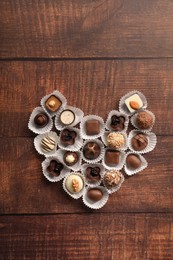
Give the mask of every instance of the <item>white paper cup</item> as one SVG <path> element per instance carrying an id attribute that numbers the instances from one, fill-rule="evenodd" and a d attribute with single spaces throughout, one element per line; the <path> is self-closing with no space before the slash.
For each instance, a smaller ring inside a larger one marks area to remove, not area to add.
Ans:
<path id="1" fill-rule="evenodd" d="M 153 132 L 143 133 L 142 131 L 138 130 L 133 130 L 129 133 L 128 140 L 128 145 L 129 149 L 133 152 L 137 152 L 139 154 L 144 154 L 152 151 L 155 147 L 157 142 L 157 138 L 155 134 Z M 138 133 L 144 134 L 146 135 L 148 140 L 148 144 L 145 149 L 144 149 L 140 151 L 134 150 L 131 143 L 132 138 L 137 134 L 140 134 Z"/>
<path id="2" fill-rule="evenodd" d="M 78 157 L 78 161 L 73 165 L 72 166 L 68 166 L 64 161 L 63 156 L 64 158 L 64 154 L 68 151 L 61 149 L 60 148 L 57 152 L 57 156 L 60 162 L 61 162 L 68 168 L 74 171 L 78 171 L 81 170 L 82 156 L 81 152 L 80 151 L 74 152 L 77 153 Z"/>
<path id="3" fill-rule="evenodd" d="M 147 101 L 145 96 L 140 92 L 136 90 L 132 91 L 128 93 L 120 99 L 119 106 L 119 111 L 126 114 L 126 115 L 130 116 L 134 114 L 135 113 L 147 108 Z M 141 99 L 143 103 L 143 104 L 142 108 L 137 110 L 133 112 L 130 112 L 126 106 L 125 101 L 127 98 L 135 94 L 138 94 Z"/>
<path id="4" fill-rule="evenodd" d="M 105 146 L 109 146 L 111 150 L 112 149 L 120 150 L 124 151 L 128 148 L 127 141 L 127 134 L 123 132 L 115 132 L 116 134 L 120 133 L 119 134 L 123 135 L 124 139 L 124 145 L 120 148 L 114 148 L 108 145 L 107 138 L 107 136 L 111 133 L 115 131 L 106 131 L 103 136 L 102 139 L 102 140 L 105 145 Z"/>
<path id="5" fill-rule="evenodd" d="M 136 169 L 133 169 L 135 170 L 129 168 L 126 163 L 125 161 L 124 169 L 125 173 L 129 176 L 133 175 L 142 171 L 146 168 L 147 168 L 148 164 L 145 158 L 141 155 L 136 152 L 128 152 L 126 155 L 126 159 L 128 155 L 133 154 L 138 156 L 141 161 L 141 166 Z"/>
<path id="6" fill-rule="evenodd" d="M 82 199 L 83 199 L 83 203 L 89 208 L 94 209 L 99 209 L 103 207 L 107 202 L 109 198 L 109 195 L 107 191 L 104 187 L 100 186 L 97 186 L 97 188 L 101 190 L 103 194 L 103 196 L 101 200 L 96 202 L 93 201 L 88 198 L 87 193 L 90 189 L 92 189 L 91 187 L 87 187 L 84 192 Z"/>
<path id="7" fill-rule="evenodd" d="M 63 188 L 66 193 L 74 199 L 79 199 L 83 194 L 85 190 L 85 181 L 84 177 L 81 173 L 77 172 L 72 172 L 70 173 L 64 178 L 63 183 Z M 84 185 L 82 190 L 80 192 L 76 193 L 70 193 L 66 187 L 66 181 L 68 177 L 69 176 L 74 174 L 77 175 L 81 177 L 83 181 L 83 185 Z"/>
<path id="8" fill-rule="evenodd" d="M 58 112 L 55 118 L 55 125 L 56 129 L 61 131 L 62 130 L 67 127 L 70 126 L 72 127 L 77 125 L 82 119 L 84 114 L 82 110 L 78 108 L 66 105 L 62 111 Z M 73 123 L 69 125 L 68 126 L 63 124 L 60 120 L 60 115 L 63 110 L 67 110 L 65 109 L 70 110 L 74 113 L 75 117 L 75 119 Z"/>
<path id="9" fill-rule="evenodd" d="M 100 185 L 102 181 L 102 180 L 105 170 L 102 164 L 96 163 L 98 164 L 83 164 L 82 167 L 82 173 L 85 177 L 86 184 L 90 187 L 95 187 Z M 99 167 L 100 169 L 100 174 L 99 172 L 100 178 L 101 179 L 95 182 L 92 182 L 94 183 L 88 181 L 86 175 L 86 169 L 89 167 L 93 167 L 91 168 L 95 167 Z"/>
<path id="10" fill-rule="evenodd" d="M 70 173 L 70 170 L 63 164 L 63 170 L 62 168 L 61 172 L 59 176 L 51 176 L 51 175 L 47 170 L 47 168 L 52 160 L 54 160 L 58 162 L 63 163 L 56 158 L 58 157 L 56 156 L 52 156 L 47 158 L 42 162 L 42 168 L 43 174 L 46 178 L 48 180 L 51 182 L 57 182 L 63 179 L 66 175 Z"/>
<path id="11" fill-rule="evenodd" d="M 43 155 L 47 157 L 52 156 L 56 153 L 57 149 L 58 141 L 58 137 L 56 133 L 52 131 L 49 132 L 44 134 L 37 135 L 34 139 L 34 144 L 35 148 L 39 154 Z M 55 147 L 52 151 L 48 152 L 42 150 L 41 146 L 41 142 L 43 138 L 45 138 L 46 137 L 50 137 L 54 139 L 55 141 Z"/>
<path id="12" fill-rule="evenodd" d="M 146 112 L 151 115 L 153 119 L 153 123 L 152 123 L 151 127 L 150 127 L 146 129 L 141 129 L 137 124 L 136 120 L 138 113 L 134 114 L 131 118 L 131 124 L 136 128 L 143 132 L 147 132 L 151 131 L 155 122 L 155 116 L 151 111 L 147 110 L 143 110 L 139 112 Z"/>
<path id="13" fill-rule="evenodd" d="M 106 129 L 110 131 L 122 132 L 126 132 L 128 127 L 129 121 L 129 117 L 125 114 L 116 110 L 111 110 L 113 111 L 110 111 L 107 118 L 106 122 L 105 126 L 106 124 Z M 111 127 L 111 117 L 115 115 L 119 117 L 121 116 L 125 118 L 124 125 L 124 129 L 120 130 L 122 131 L 117 131 Z"/>
<path id="14" fill-rule="evenodd" d="M 92 139 L 90 140 L 86 140 L 83 145 L 82 152 L 82 159 L 86 162 L 90 164 L 94 164 L 100 162 L 98 161 L 102 160 L 104 153 L 104 147 L 103 143 L 99 140 L 98 139 L 92 140 Z M 100 154 L 96 159 L 90 160 L 86 158 L 85 157 L 83 153 L 84 146 L 88 143 L 90 142 L 93 142 L 98 144 L 100 147 Z"/>
<path id="15" fill-rule="evenodd" d="M 121 170 L 123 167 L 124 166 L 126 153 L 123 151 L 118 151 L 121 152 L 120 153 L 120 157 L 119 164 L 107 164 L 105 160 L 105 155 L 107 150 L 113 150 L 117 151 L 119 150 L 115 149 L 110 148 L 112 149 L 108 148 L 106 148 L 105 151 L 104 156 L 102 162 L 102 163 L 105 169 L 106 168 L 108 170 Z"/>
<path id="16" fill-rule="evenodd" d="M 80 136 L 79 129 L 70 127 L 66 127 L 66 128 L 62 130 L 62 131 L 66 129 L 71 130 L 69 131 L 74 131 L 78 134 L 77 135 L 75 139 L 75 143 L 72 145 L 64 145 L 61 141 L 61 134 L 62 132 L 60 133 L 59 146 L 62 149 L 64 149 L 68 151 L 79 151 L 83 144 L 83 141 L 81 137 Z"/>
<path id="17" fill-rule="evenodd" d="M 48 95 L 47 95 L 42 98 L 40 104 L 41 102 L 41 105 L 45 111 L 47 113 L 48 113 L 51 117 L 56 115 L 56 113 L 62 111 L 65 106 L 66 106 L 67 102 L 67 101 L 63 94 L 57 90 L 54 91 Z M 60 101 L 61 99 L 62 104 L 60 108 L 59 107 L 58 111 L 52 112 L 46 108 L 45 103 L 50 96 L 52 96 L 52 95 L 56 96 Z"/>
<path id="18" fill-rule="evenodd" d="M 30 117 L 28 124 L 28 128 L 33 132 L 36 134 L 43 134 L 47 132 L 51 131 L 51 130 L 53 126 L 53 122 L 50 116 L 46 113 L 45 112 L 42 107 L 36 107 L 31 114 Z M 35 124 L 34 119 L 37 114 L 40 114 L 38 113 L 43 113 L 47 115 L 49 119 L 49 120 L 46 126 L 42 127 L 39 127 Z"/>
<path id="19" fill-rule="evenodd" d="M 115 186 L 110 188 L 107 187 L 104 181 L 104 176 L 103 179 L 103 185 L 104 185 L 106 189 L 109 194 L 115 193 L 117 191 L 121 188 L 122 184 L 123 183 L 125 179 L 122 173 L 121 174 L 121 179 L 119 183 Z M 106 172 L 105 173 L 106 175 Z"/>
<path id="20" fill-rule="evenodd" d="M 95 139 L 100 137 L 104 134 L 105 128 L 104 120 L 100 117 L 95 115 L 88 115 L 82 118 L 84 119 L 81 120 L 80 127 L 80 133 L 82 138 L 88 140 Z M 86 126 L 85 128 L 86 121 L 91 120 L 93 120 L 91 119 L 98 120 L 100 123 L 100 130 L 99 134 L 95 135 L 87 135 L 86 130 Z"/>

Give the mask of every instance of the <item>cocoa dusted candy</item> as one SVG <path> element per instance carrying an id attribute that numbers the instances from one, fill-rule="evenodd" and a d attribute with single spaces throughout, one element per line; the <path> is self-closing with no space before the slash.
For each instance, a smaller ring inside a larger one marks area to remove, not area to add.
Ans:
<path id="1" fill-rule="evenodd" d="M 153 124 L 154 120 L 152 115 L 146 111 L 141 111 L 143 112 L 139 112 L 136 117 L 136 124 L 138 127 L 139 128 L 142 130 L 144 130 L 150 128 Z"/>

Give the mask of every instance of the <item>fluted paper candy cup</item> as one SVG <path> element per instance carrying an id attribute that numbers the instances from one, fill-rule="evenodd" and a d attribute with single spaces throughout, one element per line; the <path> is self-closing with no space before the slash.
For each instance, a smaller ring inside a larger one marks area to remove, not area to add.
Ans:
<path id="1" fill-rule="evenodd" d="M 101 184 L 102 180 L 105 170 L 102 164 L 98 163 L 94 164 L 83 164 L 82 167 L 82 173 L 85 177 L 86 184 L 90 187 L 95 187 Z M 100 176 L 100 180 L 94 181 L 95 182 L 90 182 L 87 177 L 86 170 L 89 167 L 93 168 L 94 167 L 98 167 L 100 170 L 99 174 Z"/>
<path id="2" fill-rule="evenodd" d="M 46 158 L 42 163 L 42 168 L 43 174 L 46 178 L 48 180 L 51 182 L 57 182 L 63 179 L 70 171 L 62 162 L 58 160 L 57 156 L 53 156 Z M 58 163 L 62 163 L 63 164 L 63 168 L 60 173 L 59 176 L 52 176 L 52 175 L 47 169 L 50 164 L 50 163 L 53 159 L 54 160 L 58 162 Z"/>
<path id="3" fill-rule="evenodd" d="M 82 199 L 83 199 L 83 203 L 89 208 L 94 209 L 99 209 L 103 207 L 107 202 L 109 198 L 109 195 L 107 191 L 104 187 L 100 186 L 98 186 L 94 188 L 88 187 L 85 189 Z M 103 196 L 100 201 L 94 201 L 88 198 L 88 191 L 92 189 L 96 189 L 96 188 L 100 190 L 102 192 Z"/>
<path id="4" fill-rule="evenodd" d="M 95 139 L 100 137 L 104 134 L 105 126 L 104 121 L 101 117 L 94 115 L 88 115 L 82 118 L 84 119 L 81 120 L 80 127 L 80 133 L 82 138 L 88 140 Z M 86 122 L 90 120 L 95 120 L 99 122 L 100 128 L 99 126 L 100 130 L 98 134 L 91 135 L 88 135 L 86 131 Z"/>
<path id="5" fill-rule="evenodd" d="M 40 104 L 41 102 L 41 105 L 45 111 L 47 113 L 52 117 L 56 115 L 58 111 L 59 112 L 62 111 L 65 106 L 66 106 L 67 102 L 66 98 L 65 98 L 63 94 L 62 96 L 62 93 L 57 90 L 54 91 L 48 95 L 47 95 L 42 98 Z M 62 103 L 60 107 L 60 108 L 55 111 L 50 111 L 50 110 L 46 108 L 45 104 L 49 97 L 52 97 L 50 96 L 54 96 L 59 99 Z"/>
<path id="6" fill-rule="evenodd" d="M 64 178 L 63 183 L 63 188 L 66 193 L 74 199 L 79 199 L 83 194 L 85 190 L 85 179 L 83 175 L 79 172 L 72 172 L 70 173 Z M 78 176 L 82 179 L 83 183 L 83 187 L 81 191 L 80 189 L 80 191 L 75 193 L 71 193 L 67 188 L 66 185 L 67 179 L 70 175 L 74 175 L 75 178 L 76 174 Z"/>
<path id="7" fill-rule="evenodd" d="M 131 151 L 136 152 L 140 154 L 144 154 L 150 152 L 155 148 L 157 141 L 156 135 L 152 132 L 144 133 L 142 131 L 138 130 L 133 130 L 129 133 L 128 140 L 128 146 Z M 147 137 L 148 143 L 148 144 L 145 149 L 144 149 L 140 151 L 135 150 L 132 145 L 132 138 L 138 134 L 143 134 Z"/>
<path id="8" fill-rule="evenodd" d="M 50 131 L 51 130 L 53 126 L 53 122 L 50 116 L 46 113 L 45 112 L 43 108 L 41 107 L 36 107 L 31 114 L 28 124 L 28 128 L 33 132 L 36 134 L 43 134 Z M 47 124 L 43 127 L 39 127 L 35 124 L 34 119 L 36 116 L 37 115 L 41 113 L 46 114 L 48 118 L 48 120 Z"/>
<path id="9" fill-rule="evenodd" d="M 126 132 L 128 127 L 129 121 L 129 117 L 124 113 L 120 112 L 116 110 L 113 110 L 109 112 L 108 117 L 106 121 L 106 129 L 110 131 L 122 132 Z M 112 127 L 111 124 L 111 120 L 112 116 L 123 117 L 125 121 L 124 120 L 123 126 L 124 124 L 124 128 L 122 130 L 118 129 L 120 130 L 114 130 L 116 129 Z"/>
<path id="10" fill-rule="evenodd" d="M 137 153 L 138 152 L 128 152 L 126 155 L 126 160 L 129 154 L 130 155 L 134 155 L 138 156 L 141 162 L 141 164 L 138 168 L 134 169 L 133 169 L 129 167 L 128 168 L 127 162 L 125 162 L 124 169 L 125 173 L 130 176 L 140 172 L 144 170 L 146 167 L 147 169 L 148 164 L 146 160 L 142 155 Z"/>
<path id="11" fill-rule="evenodd" d="M 56 129 L 61 131 L 62 130 L 68 126 L 71 126 L 72 127 L 77 125 L 82 119 L 84 114 L 82 110 L 78 108 L 66 105 L 62 111 L 58 112 L 55 118 L 55 125 Z M 63 111 L 66 111 L 64 110 L 69 110 L 73 112 L 74 114 L 74 120 L 71 124 L 67 125 L 63 124 L 60 119 L 60 116 Z"/>
<path id="12" fill-rule="evenodd" d="M 57 149 L 58 141 L 58 137 L 56 133 L 52 131 L 49 132 L 44 134 L 41 134 L 35 137 L 34 142 L 35 149 L 36 149 L 38 153 L 47 157 L 52 156 L 56 153 Z M 43 140 L 46 140 L 48 145 L 47 144 L 48 149 L 50 145 L 50 149 L 47 150 L 43 149 L 43 144 L 42 146 Z"/>
<path id="13" fill-rule="evenodd" d="M 127 94 L 120 99 L 119 106 L 119 111 L 127 115 L 128 116 L 130 116 L 137 112 L 139 112 L 139 111 L 147 108 L 147 101 L 145 96 L 140 92 L 136 90 L 135 90 L 133 91 L 132 91 Z M 132 112 L 130 112 L 125 103 L 125 100 L 131 96 L 135 94 L 137 94 L 139 96 L 142 101 L 143 105 L 140 109 L 136 110 L 135 110 Z"/>

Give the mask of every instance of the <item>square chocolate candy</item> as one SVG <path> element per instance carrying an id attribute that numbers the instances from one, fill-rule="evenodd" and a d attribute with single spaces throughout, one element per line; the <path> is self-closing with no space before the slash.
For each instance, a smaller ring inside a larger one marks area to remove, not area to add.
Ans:
<path id="1" fill-rule="evenodd" d="M 87 136 L 88 135 L 96 135 L 100 133 L 100 123 L 99 121 L 95 119 L 90 119 L 92 120 L 87 120 L 85 124 L 85 128 Z"/>
<path id="2" fill-rule="evenodd" d="M 46 107 L 49 111 L 54 112 L 56 111 L 61 107 L 62 103 L 60 99 L 54 95 L 51 95 L 47 100 L 45 104 Z"/>
<path id="3" fill-rule="evenodd" d="M 109 165 L 109 164 L 114 165 L 115 165 L 119 164 L 120 154 L 120 152 L 115 150 L 108 149 L 107 151 L 106 149 L 105 158 L 105 163 Z"/>

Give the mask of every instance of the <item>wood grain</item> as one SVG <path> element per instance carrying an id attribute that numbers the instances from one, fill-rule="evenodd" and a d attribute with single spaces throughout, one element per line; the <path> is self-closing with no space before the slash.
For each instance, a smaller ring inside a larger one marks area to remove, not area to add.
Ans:
<path id="1" fill-rule="evenodd" d="M 41 98 L 55 89 L 59 89 L 66 97 L 70 105 L 79 107 L 83 110 L 85 114 L 96 114 L 102 116 L 105 120 L 109 111 L 113 109 L 118 109 L 118 104 L 119 100 L 123 95 L 132 90 L 137 89 L 145 94 L 148 100 L 148 109 L 154 112 L 156 116 L 156 123 L 153 130 L 156 134 L 163 135 L 173 134 L 173 122 L 172 118 L 173 104 L 173 90 L 172 86 L 173 78 L 173 60 L 154 60 L 141 60 L 101 61 L 74 61 L 26 62 L 1 62 L 0 65 L 0 123 L 0 136 L 33 136 L 31 132 L 27 129 L 28 120 L 30 114 L 35 107 L 39 105 Z"/>
<path id="2" fill-rule="evenodd" d="M 63 0 L 58 1 L 34 0 L 31 1 L 23 0 L 14 1 L 10 0 L 0 0 L 0 7 L 1 12 L 0 19 L 0 33 L 1 37 L 0 44 L 0 58 L 27 57 L 69 58 L 116 57 L 173 57 L 173 0 L 139 0 L 109 0 L 103 1 L 77 0 L 73 1 Z"/>
<path id="3" fill-rule="evenodd" d="M 63 213 L 84 212 L 93 212 L 84 206 L 81 199 L 77 200 L 74 200 L 62 190 L 62 182 L 54 183 L 48 182 L 43 175 L 41 169 L 41 163 L 44 158 L 38 155 L 33 146 L 33 140 L 28 138 L 1 138 L 0 141 L 1 141 L 0 145 L 3 150 L 0 154 L 0 168 L 2 173 L 0 176 L 0 214 L 41 213 Z M 172 147 L 173 137 L 167 136 L 169 137 L 158 137 L 158 144 L 155 150 L 149 154 L 144 156 L 147 160 L 149 164 L 148 168 L 135 176 L 126 179 L 120 190 L 116 193 L 111 195 L 108 202 L 103 208 L 98 211 L 103 212 L 173 212 L 173 177 L 172 173 L 173 169 L 172 152 Z"/>
<path id="4" fill-rule="evenodd" d="M 173 214 L 132 214 L 96 214 L 75 215 L 35 216 L 12 216 L 0 217 L 0 250 L 1 254 L 0 259 L 12 260 L 16 259 L 21 260 L 25 259 L 27 260 L 31 259 L 44 260 L 50 259 L 71 260 L 83 260 L 87 259 L 94 260 L 98 259 L 101 260 L 127 260 L 131 259 L 136 260 L 173 260 L 173 252 L 171 249 L 173 246 Z"/>

